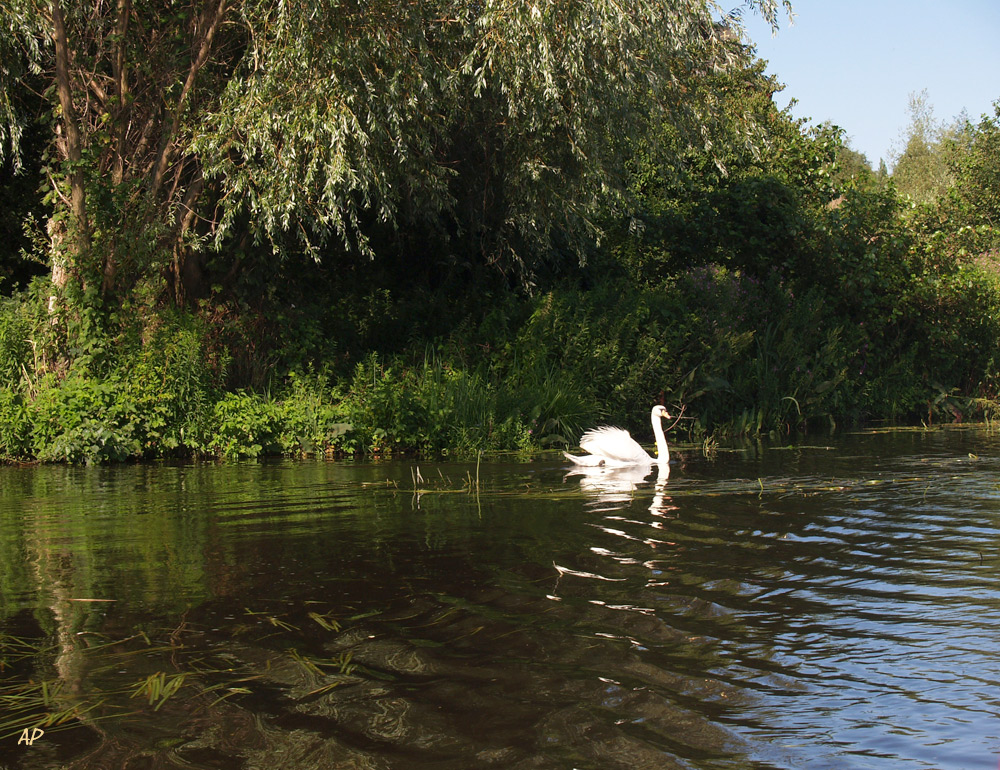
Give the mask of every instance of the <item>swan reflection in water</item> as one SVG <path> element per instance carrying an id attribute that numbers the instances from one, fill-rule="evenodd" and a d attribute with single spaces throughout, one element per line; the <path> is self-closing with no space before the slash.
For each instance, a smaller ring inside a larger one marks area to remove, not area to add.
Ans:
<path id="1" fill-rule="evenodd" d="M 647 480 L 654 468 L 627 468 L 575 467 L 564 476 L 564 481 L 578 476 L 581 490 L 592 498 L 589 508 L 607 513 L 626 508 L 636 501 L 637 491 L 649 484 Z M 669 469 L 661 466 L 653 484 L 653 492 L 648 509 L 653 518 L 644 524 L 658 529 L 663 527 L 662 519 L 675 517 L 678 508 L 667 493 Z"/>
<path id="2" fill-rule="evenodd" d="M 678 508 L 667 493 L 668 473 L 666 468 L 646 467 L 613 468 L 580 466 L 569 471 L 563 480 L 579 477 L 580 488 L 591 498 L 585 507 L 600 515 L 598 519 L 587 522 L 599 532 L 593 543 L 567 564 L 553 563 L 555 579 L 547 599 L 562 602 L 561 585 L 565 577 L 577 585 L 572 593 L 589 595 L 591 590 L 582 587 L 586 582 L 595 585 L 628 581 L 636 576 L 635 569 L 640 566 L 645 575 L 644 588 L 659 590 L 670 583 L 667 578 L 669 554 L 677 544 L 669 539 L 670 520 L 677 516 Z M 589 602 L 618 610 L 632 610 L 644 615 L 655 614 L 654 608 L 634 604 L 629 600 L 610 603 L 594 594 Z M 648 514 L 637 513 L 635 509 L 645 505 L 649 501 Z"/>
<path id="3" fill-rule="evenodd" d="M 602 514 L 602 521 L 592 522 L 594 526 L 605 534 L 620 538 L 624 547 L 611 549 L 596 544 L 588 549 L 591 554 L 610 559 L 616 565 L 610 572 L 575 569 L 553 563 L 557 576 L 549 599 L 559 600 L 558 589 L 562 578 L 567 575 L 604 581 L 617 581 L 625 579 L 616 575 L 625 564 L 641 564 L 648 570 L 647 587 L 667 585 L 664 576 L 664 549 L 670 549 L 677 544 L 662 537 L 670 527 L 669 521 L 677 516 L 678 508 L 667 492 L 669 465 L 660 463 L 653 465 L 637 465 L 629 467 L 575 466 L 566 473 L 564 481 L 579 477 L 580 488 L 591 499 L 587 507 Z M 649 516 L 630 516 L 628 512 L 632 505 L 649 498 Z M 647 498 L 651 484 L 653 494 Z M 642 544 L 637 552 L 635 544 Z"/>
<path id="4" fill-rule="evenodd" d="M 578 476 L 581 490 L 594 498 L 597 503 L 626 503 L 632 500 L 636 489 L 646 484 L 648 478 L 658 466 L 638 465 L 627 467 L 586 466 L 579 465 L 569 470 L 563 480 Z M 665 483 L 670 470 L 666 465 L 658 471 L 657 484 Z"/>

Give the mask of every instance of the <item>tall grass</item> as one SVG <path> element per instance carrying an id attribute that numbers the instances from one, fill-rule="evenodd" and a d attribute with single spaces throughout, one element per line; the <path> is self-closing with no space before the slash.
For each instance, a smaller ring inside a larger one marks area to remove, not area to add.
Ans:
<path id="1" fill-rule="evenodd" d="M 358 442 L 355 448 L 377 452 L 414 448 L 425 450 L 470 453 L 508 449 L 523 449 L 572 444 L 583 423 L 593 418 L 596 409 L 588 394 L 559 369 L 535 367 L 523 370 L 486 359 L 471 367 L 429 350 L 417 364 L 409 365 L 400 358 L 385 362 L 374 355 L 358 366 L 344 401 L 353 430 L 348 440 Z"/>

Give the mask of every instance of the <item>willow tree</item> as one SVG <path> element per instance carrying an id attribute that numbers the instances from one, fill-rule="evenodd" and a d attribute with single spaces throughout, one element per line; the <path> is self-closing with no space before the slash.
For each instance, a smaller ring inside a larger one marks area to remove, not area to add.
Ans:
<path id="1" fill-rule="evenodd" d="M 48 200 L 52 213 L 48 222 L 53 285 L 77 306 L 96 307 L 147 274 L 180 276 L 185 254 L 198 245 L 195 228 L 204 187 L 200 165 L 189 149 L 201 113 L 216 100 L 238 63 L 244 44 L 234 29 L 227 40 L 218 34 L 228 12 L 225 0 L 213 3 L 152 2 L 133 7 L 131 0 L 67 3 L 60 0 L 1 0 L 5 25 L 0 29 L 3 85 L 7 94 L 25 85 L 14 73 L 33 72 L 51 106 L 51 113 L 39 117 L 51 126 L 51 145 L 45 168 L 49 182 Z M 0 114 L 11 149 L 17 153 L 16 128 L 25 117 L 16 114 L 9 100 L 0 103 Z"/>
<path id="2" fill-rule="evenodd" d="M 731 64 L 738 51 L 730 42 L 740 16 L 724 17 L 714 2 L 633 0 L 306 0 L 283 4 L 267 0 L 87 0 L 1 0 L 0 75 L 5 89 L 16 89 L 18 68 L 48 80 L 52 116 L 51 223 L 53 278 L 98 304 L 148 277 L 165 276 L 176 301 L 183 300 L 185 267 L 197 253 L 221 252 L 234 237 L 319 254 L 333 247 L 373 256 L 370 228 L 421 226 L 458 240 L 484 260 L 523 270 L 549 249 L 554 235 L 577 248 L 599 235 L 596 216 L 623 201 L 625 160 L 631 142 L 653 119 L 671 121 L 693 144 L 706 145 L 710 98 L 692 99 L 692 80 Z M 0 105 L 0 151 L 16 152 L 18 116 L 5 90 Z M 779 0 L 753 0 L 747 4 L 775 24 Z"/>

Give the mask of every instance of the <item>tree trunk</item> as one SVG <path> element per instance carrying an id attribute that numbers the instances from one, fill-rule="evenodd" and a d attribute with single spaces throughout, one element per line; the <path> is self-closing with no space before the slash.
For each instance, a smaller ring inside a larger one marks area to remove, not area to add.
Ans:
<path id="1" fill-rule="evenodd" d="M 69 63 L 69 42 L 66 36 L 66 24 L 58 0 L 52 0 L 52 40 L 55 45 L 56 57 L 56 90 L 59 96 L 59 105 L 62 109 L 62 143 L 69 166 L 70 200 L 70 212 L 72 216 L 70 231 L 72 254 L 72 262 L 81 263 L 90 250 L 90 223 L 87 217 L 87 200 L 86 177 L 83 168 L 83 143 L 73 101 L 73 90 L 70 82 Z M 55 260 L 53 260 L 53 280 L 56 280 Z"/>

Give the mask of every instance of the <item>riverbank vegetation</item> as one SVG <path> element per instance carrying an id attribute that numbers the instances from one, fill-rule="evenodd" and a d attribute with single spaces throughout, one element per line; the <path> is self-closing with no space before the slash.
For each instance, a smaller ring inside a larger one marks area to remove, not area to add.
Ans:
<path id="1" fill-rule="evenodd" d="M 0 33 L 0 202 L 0 455 L 5 459 L 84 462 L 175 457 L 527 450 L 570 445 L 581 430 L 602 420 L 640 429 L 651 402 L 685 405 L 692 435 L 752 435 L 875 420 L 932 421 L 997 417 L 1000 357 L 1000 113 L 938 127 L 915 96 L 909 137 L 890 173 L 852 150 L 837 127 L 799 121 L 774 106 L 775 83 L 740 34 L 740 16 L 718 19 L 700 2 L 676 3 L 668 16 L 657 3 L 381 3 L 365 8 L 338 3 L 192 2 L 145 6 L 15 1 Z M 782 9 L 764 0 L 749 5 L 773 21 Z"/>

